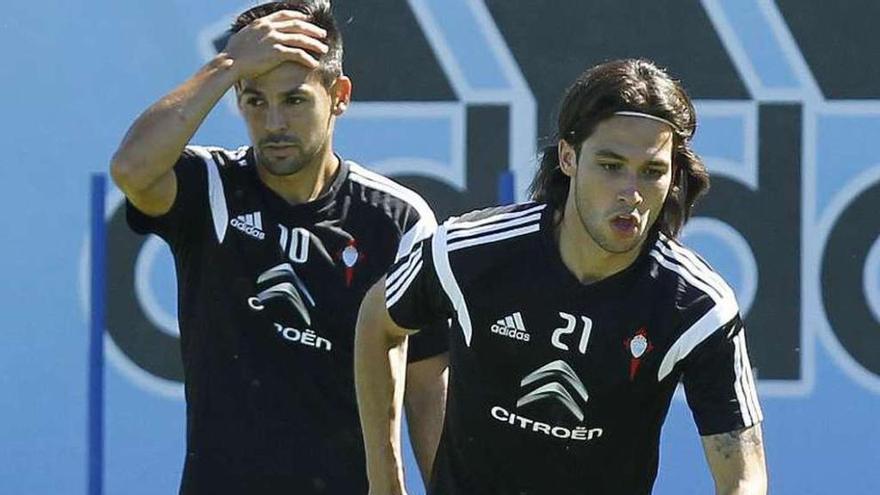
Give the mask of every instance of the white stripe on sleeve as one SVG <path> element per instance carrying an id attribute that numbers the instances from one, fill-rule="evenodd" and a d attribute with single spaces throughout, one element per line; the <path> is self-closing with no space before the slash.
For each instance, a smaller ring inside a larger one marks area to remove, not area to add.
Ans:
<path id="1" fill-rule="evenodd" d="M 740 343 L 739 337 L 734 337 L 734 344 L 735 348 L 734 353 L 734 390 L 742 419 L 743 425 L 747 427 L 753 424 L 751 409 L 749 404 L 744 385 L 745 374 L 742 356 L 743 349 Z"/>
<path id="2" fill-rule="evenodd" d="M 466 345 L 470 346 L 472 335 L 472 328 L 469 313 L 465 299 L 457 282 L 451 268 L 449 258 L 449 252 L 447 248 L 447 231 L 445 225 L 437 229 L 432 242 L 432 259 L 440 282 L 443 289 L 449 298 L 456 312 L 457 319 L 463 333 Z"/>
<path id="3" fill-rule="evenodd" d="M 208 149 L 200 146 L 190 146 L 186 147 L 202 159 L 206 167 L 208 180 L 208 191 L 210 211 L 211 211 L 216 236 L 218 243 L 222 243 L 224 239 L 229 220 L 227 206 L 222 181 L 219 172 L 218 165 L 214 160 Z"/>
<path id="4" fill-rule="evenodd" d="M 420 271 L 423 265 L 423 261 L 419 260 L 405 278 L 400 278 L 400 283 L 397 287 L 393 287 L 388 290 L 388 298 L 386 306 L 390 308 L 404 295 L 411 284 Z"/>
<path id="5" fill-rule="evenodd" d="M 408 254 L 412 249 L 414 245 L 430 236 L 435 231 L 437 224 L 433 211 L 421 196 L 415 192 L 395 182 L 388 178 L 367 169 L 354 162 L 349 161 L 349 178 L 353 181 L 386 193 L 404 201 L 415 209 L 419 216 L 419 220 L 403 234 L 399 243 L 395 261 Z"/>

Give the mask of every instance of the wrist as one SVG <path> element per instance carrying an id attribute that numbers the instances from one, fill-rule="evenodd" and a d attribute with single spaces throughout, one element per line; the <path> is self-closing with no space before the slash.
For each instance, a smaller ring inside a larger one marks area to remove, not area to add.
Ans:
<path id="1" fill-rule="evenodd" d="M 219 53 L 209 61 L 205 68 L 210 73 L 222 78 L 231 86 L 238 82 L 241 78 L 237 70 L 238 66 L 233 58 L 225 51 Z"/>
<path id="2" fill-rule="evenodd" d="M 379 493 L 396 494 L 403 493 L 404 484 L 403 483 L 403 470 L 393 462 L 387 462 L 379 466 L 368 466 L 367 476 L 371 490 L 379 489 Z"/>
<path id="3" fill-rule="evenodd" d="M 370 495 L 406 495 L 406 492 L 402 484 L 398 482 L 375 482 L 371 480 L 369 482 L 369 491 Z"/>

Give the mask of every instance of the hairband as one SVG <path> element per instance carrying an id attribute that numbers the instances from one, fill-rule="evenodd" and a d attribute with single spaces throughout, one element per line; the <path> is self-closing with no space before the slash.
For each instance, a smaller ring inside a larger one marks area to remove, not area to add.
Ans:
<path id="1" fill-rule="evenodd" d="M 645 118 L 659 122 L 667 125 L 671 127 L 676 131 L 680 131 L 679 127 L 667 119 L 646 113 L 634 111 L 617 111 L 612 115 L 625 116 L 629 116 L 634 117 Z"/>

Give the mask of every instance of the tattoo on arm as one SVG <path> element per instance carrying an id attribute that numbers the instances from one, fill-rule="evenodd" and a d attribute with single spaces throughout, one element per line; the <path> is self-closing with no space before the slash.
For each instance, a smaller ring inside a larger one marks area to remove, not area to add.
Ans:
<path id="1" fill-rule="evenodd" d="M 702 437 L 704 450 L 716 485 L 716 493 L 728 495 L 766 495 L 767 489 L 767 474 L 761 426 L 755 425 L 750 427 L 730 432 L 706 436 Z"/>
<path id="2" fill-rule="evenodd" d="M 720 434 L 714 435 L 707 437 L 712 450 L 725 459 L 730 459 L 733 455 L 741 456 L 763 451 L 763 441 L 760 427 L 756 425 L 751 427 Z"/>

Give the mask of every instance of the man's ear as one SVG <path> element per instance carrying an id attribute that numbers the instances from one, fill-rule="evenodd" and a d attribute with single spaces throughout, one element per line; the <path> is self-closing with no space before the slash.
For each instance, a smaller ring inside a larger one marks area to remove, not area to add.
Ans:
<path id="1" fill-rule="evenodd" d="M 575 176 L 577 167 L 577 154 L 573 146 L 563 139 L 559 139 L 558 145 L 559 167 L 566 176 L 573 177 Z"/>
<path id="2" fill-rule="evenodd" d="M 346 75 L 340 75 L 334 82 L 331 88 L 332 102 L 332 110 L 333 115 L 338 116 L 342 115 L 346 110 L 350 104 L 352 91 L 352 82 Z"/>

